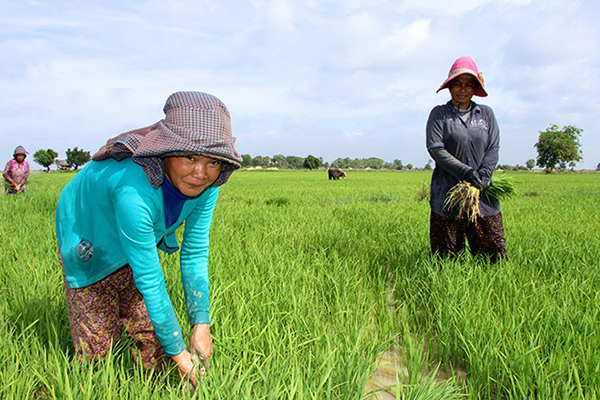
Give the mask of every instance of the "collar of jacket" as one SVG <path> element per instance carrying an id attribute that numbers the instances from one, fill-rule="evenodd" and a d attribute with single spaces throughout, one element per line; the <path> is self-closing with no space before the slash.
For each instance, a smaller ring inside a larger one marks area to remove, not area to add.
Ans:
<path id="1" fill-rule="evenodd" d="M 453 114 L 458 115 L 458 111 L 450 99 L 445 105 L 447 109 L 453 113 Z M 471 109 L 473 113 L 481 114 L 481 109 L 479 105 L 475 102 L 471 100 Z"/>

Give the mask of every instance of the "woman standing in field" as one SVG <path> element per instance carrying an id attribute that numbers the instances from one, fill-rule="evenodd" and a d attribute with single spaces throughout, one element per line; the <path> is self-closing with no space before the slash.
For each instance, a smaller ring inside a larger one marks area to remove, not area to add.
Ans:
<path id="1" fill-rule="evenodd" d="M 241 158 L 234 148 L 229 112 L 224 104 L 214 96 L 199 92 L 177 92 L 168 97 L 164 108 L 165 118 L 154 125 L 125 133 L 109 140 L 63 190 L 59 200 L 56 216 L 56 231 L 64 270 L 67 305 L 72 339 L 78 357 L 96 360 L 104 357 L 113 343 L 119 339 L 121 324 L 136 342 L 134 357 L 147 369 L 164 364 L 163 353 L 174 361 L 182 377 L 187 377 L 196 386 L 195 354 L 206 364 L 213 350 L 209 324 L 208 250 L 210 225 L 220 186 L 226 182 L 235 168 L 240 168 Z M 180 267 L 188 316 L 192 329 L 188 352 L 166 288 L 157 250 L 173 253 L 180 249 L 174 231 L 185 222 L 181 246 Z"/>
<path id="2" fill-rule="evenodd" d="M 482 76 L 471 57 L 465 56 L 457 59 L 452 66 L 447 78 L 437 91 L 448 88 L 452 99 L 445 104 L 434 107 L 429 116 L 426 129 L 426 143 L 428 151 L 436 163 L 431 182 L 431 193 L 430 240 L 432 252 L 444 256 L 455 256 L 464 250 L 466 235 L 472 253 L 486 255 L 494 262 L 505 257 L 505 239 L 501 212 L 499 202 L 495 199 L 481 196 L 479 205 L 481 214 L 476 221 L 472 222 L 460 215 L 457 208 L 446 208 L 445 203 L 449 190 L 461 181 L 469 182 L 478 189 L 484 190 L 492 184 L 492 175 L 499 158 L 499 129 L 493 111 L 490 107 L 472 102 L 473 95 L 483 97 L 487 96 Z"/>
<path id="3" fill-rule="evenodd" d="M 29 164 L 25 159 L 28 153 L 23 146 L 19 146 L 14 150 L 13 157 L 6 165 L 3 174 L 5 181 L 5 190 L 6 194 L 24 193 L 26 190 L 26 182 L 28 178 L 30 170 Z"/>

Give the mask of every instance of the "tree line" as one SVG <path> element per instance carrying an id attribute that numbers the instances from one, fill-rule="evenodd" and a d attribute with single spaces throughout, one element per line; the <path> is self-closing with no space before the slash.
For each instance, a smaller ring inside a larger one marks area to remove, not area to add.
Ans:
<path id="1" fill-rule="evenodd" d="M 575 162 L 582 160 L 579 138 L 583 130 L 575 126 L 567 125 L 560 129 L 558 125 L 552 124 L 545 131 L 540 131 L 538 142 L 534 145 L 538 153 L 537 160 L 531 159 L 527 160 L 524 166 L 512 166 L 504 164 L 498 165 L 497 169 L 510 170 L 530 170 L 537 166 L 544 169 L 548 173 L 554 170 L 564 170 L 568 167 L 574 170 Z M 410 170 L 416 168 L 410 163 L 404 165 L 401 160 L 396 159 L 392 162 L 387 162 L 380 158 L 375 157 L 363 158 L 338 158 L 330 163 L 324 162 L 323 158 L 310 155 L 306 157 L 277 155 L 271 157 L 258 155 L 254 157 L 248 154 L 242 154 L 242 167 L 247 168 L 253 167 L 291 169 L 313 169 L 334 167 L 345 169 L 365 169 Z M 66 150 L 66 159 L 62 160 L 57 159 L 58 153 L 51 149 L 41 149 L 36 151 L 33 156 L 34 161 L 44 167 L 49 171 L 52 164 L 56 164 L 59 169 L 77 169 L 91 160 L 90 152 L 76 148 Z M 421 169 L 432 170 L 432 159 Z M 600 171 L 600 162 L 596 169 Z"/>
<path id="2" fill-rule="evenodd" d="M 584 130 L 572 125 L 567 125 L 560 128 L 557 124 L 552 124 L 545 130 L 539 132 L 538 142 L 534 146 L 537 150 L 538 155 L 536 160 L 532 159 L 527 160 L 524 166 L 517 165 L 513 166 L 505 164 L 498 165 L 497 169 L 508 170 L 532 170 L 536 165 L 549 173 L 555 170 L 564 170 L 568 168 L 574 169 L 576 162 L 583 160 L 579 138 Z M 337 158 L 331 164 L 323 163 L 323 159 L 310 155 L 306 158 L 277 155 L 271 158 L 260 156 L 252 158 L 249 154 L 242 155 L 244 167 L 252 167 L 303 168 L 313 169 L 323 166 L 328 167 L 360 169 L 393 169 L 400 170 L 414 168 L 411 163 L 404 165 L 401 160 L 397 159 L 392 162 L 387 162 L 380 158 L 373 157 L 367 158 Z M 432 169 L 432 159 L 422 168 L 428 170 Z M 596 169 L 600 171 L 600 163 Z"/>
<path id="3" fill-rule="evenodd" d="M 330 163 L 324 161 L 322 157 L 317 157 L 309 154 L 306 158 L 295 156 L 287 156 L 279 154 L 272 157 L 259 155 L 254 157 L 248 154 L 242 154 L 242 167 L 247 168 L 256 167 L 267 168 L 290 169 L 313 169 L 334 167 L 346 169 L 350 168 L 355 169 L 394 169 L 398 170 L 407 169 L 412 169 L 415 167 L 410 163 L 404 165 L 401 160 L 397 159 L 392 162 L 387 162 L 380 158 L 373 157 L 365 158 L 338 158 Z M 432 169 L 431 160 L 422 168 L 427 169 Z"/>

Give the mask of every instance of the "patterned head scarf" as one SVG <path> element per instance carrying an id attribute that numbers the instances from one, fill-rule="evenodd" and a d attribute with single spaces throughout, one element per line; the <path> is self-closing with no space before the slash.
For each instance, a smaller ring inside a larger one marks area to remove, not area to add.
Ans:
<path id="1" fill-rule="evenodd" d="M 242 159 L 234 148 L 235 139 L 231 131 L 230 115 L 224 103 L 213 95 L 200 92 L 177 92 L 168 97 L 164 108 L 165 118 L 151 126 L 127 132 L 110 139 L 93 155 L 92 160 L 100 161 L 112 158 L 118 161 L 131 157 L 133 161 L 143 167 L 151 184 L 157 189 L 162 183 L 165 175 L 163 157 L 197 154 L 218 159 L 224 162 L 221 173 L 212 186 L 219 186 L 225 183 L 233 171 L 241 166 Z"/>

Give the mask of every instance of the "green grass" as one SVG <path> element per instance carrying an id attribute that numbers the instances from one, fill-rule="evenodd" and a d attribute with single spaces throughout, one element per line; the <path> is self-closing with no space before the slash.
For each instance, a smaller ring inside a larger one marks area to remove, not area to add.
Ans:
<path id="1" fill-rule="evenodd" d="M 397 384 L 398 399 L 468 398 L 473 399 L 597 399 L 600 394 L 600 282 L 597 264 L 600 257 L 600 174 L 509 174 L 518 194 L 502 204 L 509 260 L 497 266 L 467 255 L 456 261 L 435 261 L 429 256 L 428 231 L 429 207 L 426 201 L 416 201 L 431 173 L 423 171 L 350 171 L 346 180 L 329 181 L 325 171 L 237 171 L 222 189 L 210 234 L 211 316 L 215 351 L 208 377 L 202 382 L 195 398 L 218 399 L 246 398 L 251 399 L 360 399 L 370 396 L 364 390 L 378 355 L 395 346 L 404 350 L 409 376 Z M 105 362 L 80 365 L 73 357 L 54 233 L 54 210 L 60 190 L 73 174 L 32 174 L 26 196 L 0 196 L 0 377 L 0 399 L 35 399 L 190 398 L 174 371 L 149 378 L 130 358 L 126 337 Z M 161 256 L 171 295 L 185 334 L 188 330 L 178 269 L 178 256 Z M 435 369 L 462 371 L 463 379 L 439 381 Z"/>

